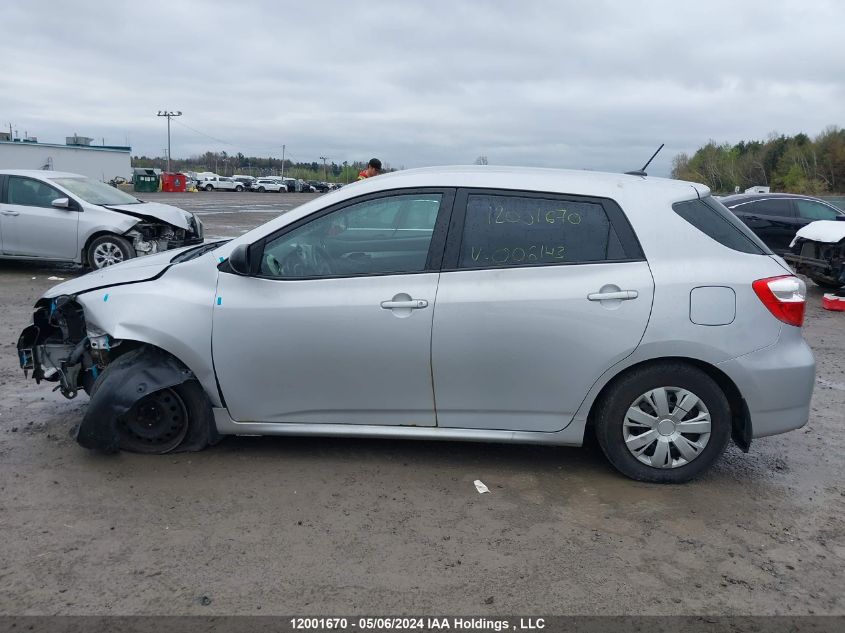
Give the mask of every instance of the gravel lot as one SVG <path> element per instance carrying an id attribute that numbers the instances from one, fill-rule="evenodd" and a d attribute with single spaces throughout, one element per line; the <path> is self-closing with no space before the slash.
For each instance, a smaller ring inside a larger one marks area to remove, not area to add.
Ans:
<path id="1" fill-rule="evenodd" d="M 93 454 L 78 447 L 68 434 L 88 404 L 84 395 L 72 402 L 22 377 L 14 347 L 20 329 L 29 322 L 33 301 L 56 280 L 80 274 L 77 268 L 0 262 L 0 343 L 0 558 L 0 613 L 11 614 L 515 614 L 845 614 L 845 478 L 843 474 L 845 439 L 845 314 L 821 311 L 821 291 L 812 284 L 804 334 L 816 353 L 818 376 L 809 425 L 799 431 L 755 442 L 748 456 L 733 447 L 705 478 L 683 487 L 662 487 L 631 482 L 613 472 L 597 449 L 347 439 L 231 438 L 202 453 L 154 457 Z M 196 193 L 143 195 L 202 213 L 210 236 L 236 235 L 310 198 L 315 194 Z M 472 484 L 480 478 L 492 492 L 479 496 Z"/>

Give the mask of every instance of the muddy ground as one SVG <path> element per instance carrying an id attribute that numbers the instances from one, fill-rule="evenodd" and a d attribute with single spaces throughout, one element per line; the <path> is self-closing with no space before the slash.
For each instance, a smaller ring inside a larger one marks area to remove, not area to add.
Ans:
<path id="1" fill-rule="evenodd" d="M 613 472 L 597 449 L 346 439 L 233 438 L 203 453 L 153 457 L 124 454 L 104 457 L 81 449 L 67 434 L 87 406 L 84 394 L 72 402 L 21 376 L 14 345 L 36 298 L 59 278 L 80 274 L 76 268 L 0 262 L 0 614 L 467 614 L 845 614 L 845 474 L 845 314 L 820 310 L 821 291 L 812 285 L 804 335 L 816 352 L 818 376 L 809 425 L 799 431 L 755 442 L 748 456 L 733 447 L 707 476 L 687 486 L 663 487 L 632 482 Z M 299 194 L 201 194 L 147 195 L 202 212 L 210 235 L 235 235 L 311 197 Z M 480 478 L 492 492 L 480 496 L 472 484 Z"/>

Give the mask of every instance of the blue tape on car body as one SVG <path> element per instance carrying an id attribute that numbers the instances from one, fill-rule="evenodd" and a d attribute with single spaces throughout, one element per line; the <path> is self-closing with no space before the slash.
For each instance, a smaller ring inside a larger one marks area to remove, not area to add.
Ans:
<path id="1" fill-rule="evenodd" d="M 103 301 L 106 302 L 108 301 L 109 295 L 110 294 L 106 293 L 103 298 Z"/>
<path id="2" fill-rule="evenodd" d="M 217 296 L 217 304 L 218 306 L 222 305 L 222 297 Z"/>
<path id="3" fill-rule="evenodd" d="M 98 371 L 96 366 L 92 366 L 91 368 L 92 376 L 96 379 L 98 375 Z"/>
<path id="4" fill-rule="evenodd" d="M 220 258 L 219 256 L 219 262 L 222 263 L 225 261 L 225 258 L 221 256 Z"/>

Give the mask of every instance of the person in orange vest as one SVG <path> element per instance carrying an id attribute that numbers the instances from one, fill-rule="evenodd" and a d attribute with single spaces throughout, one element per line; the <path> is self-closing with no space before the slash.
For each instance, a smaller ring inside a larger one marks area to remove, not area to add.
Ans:
<path id="1" fill-rule="evenodd" d="M 382 170 L 382 164 L 380 160 L 376 158 L 372 158 L 369 162 L 366 169 L 361 171 L 358 176 L 358 180 L 361 180 L 375 176 L 380 174 Z"/>

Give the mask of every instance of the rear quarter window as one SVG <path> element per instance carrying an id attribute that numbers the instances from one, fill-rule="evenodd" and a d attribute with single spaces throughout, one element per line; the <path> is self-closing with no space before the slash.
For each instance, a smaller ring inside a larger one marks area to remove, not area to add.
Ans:
<path id="1" fill-rule="evenodd" d="M 673 210 L 681 217 L 707 236 L 726 247 L 739 252 L 754 254 L 769 255 L 773 252 L 733 214 L 723 205 L 708 195 L 706 198 L 676 203 L 672 205 Z"/>

